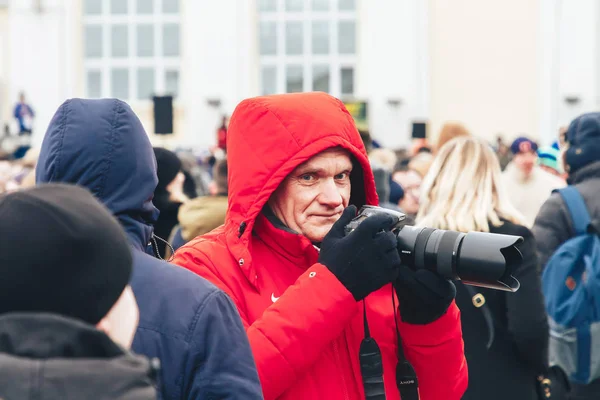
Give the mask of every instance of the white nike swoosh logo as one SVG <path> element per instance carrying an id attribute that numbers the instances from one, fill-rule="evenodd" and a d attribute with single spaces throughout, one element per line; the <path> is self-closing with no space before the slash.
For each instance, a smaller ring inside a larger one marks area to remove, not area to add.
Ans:
<path id="1" fill-rule="evenodd" d="M 271 298 L 272 302 L 275 303 L 279 298 L 280 297 L 276 297 L 275 298 L 274 293 L 272 293 Z"/>

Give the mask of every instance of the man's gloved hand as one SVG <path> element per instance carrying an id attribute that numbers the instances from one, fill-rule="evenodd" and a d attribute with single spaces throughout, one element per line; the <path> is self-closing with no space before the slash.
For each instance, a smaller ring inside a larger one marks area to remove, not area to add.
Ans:
<path id="1" fill-rule="evenodd" d="M 370 293 L 395 280 L 401 263 L 399 254 L 396 248 L 397 244 L 395 235 L 389 231 L 394 222 L 393 218 L 385 214 L 369 216 L 352 232 L 346 236 L 344 228 L 356 215 L 356 206 L 349 206 L 344 211 L 342 215 L 322 241 L 319 258 L 319 262 L 327 267 L 358 301 L 363 299 Z"/>
<path id="2" fill-rule="evenodd" d="M 394 285 L 399 301 L 400 314 L 403 322 L 423 325 L 433 322 L 445 314 L 456 295 L 456 288 L 452 282 L 428 270 L 420 269 L 415 272 L 408 267 L 404 265 L 400 267 L 398 278 L 395 280 Z"/>

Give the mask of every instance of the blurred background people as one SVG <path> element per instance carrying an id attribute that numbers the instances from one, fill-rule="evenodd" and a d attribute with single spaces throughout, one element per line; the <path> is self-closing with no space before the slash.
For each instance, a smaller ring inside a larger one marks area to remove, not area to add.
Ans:
<path id="1" fill-rule="evenodd" d="M 502 171 L 504 171 L 506 167 L 512 159 L 512 155 L 509 147 L 504 141 L 502 135 L 498 135 L 496 139 L 496 146 L 495 148 L 497 157 L 498 157 L 500 165 Z"/>
<path id="2" fill-rule="evenodd" d="M 15 106 L 13 114 L 15 119 L 17 120 L 18 126 L 19 131 L 18 132 L 19 136 L 27 135 L 31 135 L 33 127 L 33 120 L 35 115 L 32 108 L 26 101 L 25 94 L 21 93 L 19 96 L 19 101 Z"/>
<path id="3" fill-rule="evenodd" d="M 196 237 L 207 233 L 218 227 L 224 223 L 228 205 L 227 160 L 224 159 L 216 161 L 213 170 L 213 180 L 210 185 L 210 195 L 198 197 L 185 203 L 180 207 L 178 215 L 179 225 L 174 228 L 170 242 L 175 250 Z"/>
<path id="4" fill-rule="evenodd" d="M 537 155 L 538 145 L 533 141 L 525 137 L 519 137 L 511 144 L 511 151 L 513 155 L 513 159 L 508 165 L 502 175 L 503 183 L 507 188 L 510 195 L 510 200 L 517 209 L 525 218 L 525 222 L 526 226 L 531 227 L 540 208 L 550 195 L 554 189 L 558 189 L 565 186 L 565 182 L 560 178 L 545 171 L 537 165 Z"/>
<path id="5" fill-rule="evenodd" d="M 467 136 L 471 136 L 469 132 L 464 125 L 459 122 L 446 122 L 442 127 L 439 134 L 436 146 L 436 151 L 438 151 L 449 141 L 457 137 Z"/>
<path id="6" fill-rule="evenodd" d="M 457 292 L 456 302 L 460 309 L 466 357 L 469 368 L 469 386 L 462 399 L 533 400 L 537 398 L 536 377 L 548 369 L 548 328 L 538 268 L 534 236 L 523 224 L 523 218 L 509 201 L 509 193 L 502 183 L 500 167 L 497 158 L 489 145 L 481 140 L 469 137 L 460 137 L 449 142 L 441 148 L 437 158 L 422 185 L 422 202 L 417 219 L 419 225 L 431 228 L 453 230 L 462 232 L 477 231 L 522 236 L 526 240 L 518 246 L 523 255 L 523 264 L 513 273 L 522 286 L 514 293 L 464 285 L 461 281 L 456 282 Z M 492 321 L 491 330 L 488 321 Z"/>
<path id="7" fill-rule="evenodd" d="M 410 168 L 408 164 L 398 166 L 395 170 L 392 177 L 394 182 L 399 185 L 400 189 L 396 188 L 392 188 L 392 196 L 390 200 L 394 203 L 397 199 L 397 204 L 403 212 L 415 218 L 419 209 L 420 199 L 420 189 L 423 178 L 420 173 Z"/>
<path id="8" fill-rule="evenodd" d="M 166 242 L 170 236 L 173 229 L 178 224 L 178 214 L 181 205 L 189 201 L 189 197 L 184 193 L 185 176 L 182 170 L 182 165 L 181 161 L 176 154 L 166 149 L 154 147 L 154 152 L 157 163 L 157 167 L 158 183 L 154 192 L 153 203 L 160 213 L 154 225 L 154 232 L 157 237 L 163 240 L 156 240 L 156 245 L 159 256 L 165 258 Z"/>
<path id="9" fill-rule="evenodd" d="M 138 323 L 139 311 L 129 282 L 132 272 L 132 255 L 124 232 L 116 220 L 86 189 L 68 185 L 44 185 L 0 197 L 0 266 L 2 278 L 0 284 L 0 397 L 6 399 L 28 399 L 35 393 L 47 400 L 61 400 L 69 398 L 156 399 L 157 365 L 129 352 Z"/>
<path id="10" fill-rule="evenodd" d="M 562 162 L 560 158 L 560 151 L 557 144 L 552 144 L 554 145 L 540 147 L 537 152 L 538 158 L 537 158 L 539 167 L 543 170 L 553 175 L 563 179 L 563 173 Z"/>

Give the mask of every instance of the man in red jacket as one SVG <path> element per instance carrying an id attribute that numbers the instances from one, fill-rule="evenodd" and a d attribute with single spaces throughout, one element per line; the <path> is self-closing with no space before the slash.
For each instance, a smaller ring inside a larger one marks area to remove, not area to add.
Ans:
<path id="1" fill-rule="evenodd" d="M 455 288 L 452 284 L 427 271 L 414 272 L 401 264 L 394 236 L 389 230 L 392 221 L 386 216 L 370 216 L 352 234 L 344 235 L 344 227 L 355 215 L 357 206 L 378 204 L 373 177 L 364 147 L 352 119 L 340 101 L 322 93 L 303 93 L 254 98 L 243 101 L 232 115 L 228 135 L 229 203 L 225 224 L 208 234 L 194 239 L 176 253 L 174 262 L 199 274 L 226 291 L 237 305 L 248 334 L 266 399 L 305 399 L 352 400 L 365 398 L 365 380 L 361 371 L 360 346 L 368 335 L 379 344 L 383 374 L 379 395 L 384 391 L 387 400 L 401 399 L 395 372 L 403 353 L 416 372 L 421 400 L 460 399 L 467 386 L 467 368 L 464 356 L 459 310 L 454 303 Z M 403 352 L 399 352 L 397 328 L 400 334 Z M 367 391 L 377 399 L 377 389 Z"/>

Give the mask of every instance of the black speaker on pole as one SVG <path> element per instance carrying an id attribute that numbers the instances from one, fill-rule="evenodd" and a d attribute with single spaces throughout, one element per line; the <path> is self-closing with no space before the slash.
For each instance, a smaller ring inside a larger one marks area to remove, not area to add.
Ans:
<path id="1" fill-rule="evenodd" d="M 412 124 L 412 135 L 411 135 L 413 139 L 425 139 L 427 136 L 427 125 L 425 122 L 415 121 Z"/>
<path id="2" fill-rule="evenodd" d="M 154 130 L 156 134 L 173 134 L 173 96 L 153 96 L 154 116 Z"/>

